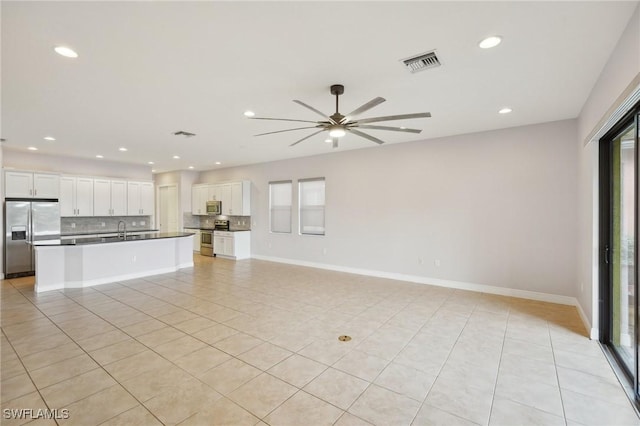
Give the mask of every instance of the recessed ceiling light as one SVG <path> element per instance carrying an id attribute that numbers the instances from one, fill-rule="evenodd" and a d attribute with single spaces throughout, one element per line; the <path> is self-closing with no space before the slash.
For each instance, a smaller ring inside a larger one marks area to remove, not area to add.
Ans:
<path id="1" fill-rule="evenodd" d="M 248 110 L 244 112 L 244 115 L 247 117 L 251 117 L 255 116 L 255 113 L 252 111 Z"/>
<path id="2" fill-rule="evenodd" d="M 483 49 L 487 49 L 492 48 L 500 44 L 502 40 L 502 36 L 491 36 L 486 38 L 479 42 L 479 47 Z"/>
<path id="3" fill-rule="evenodd" d="M 98 155 L 95 156 L 95 157 L 100 159 L 104 158 L 103 155 L 98 154 Z"/>
<path id="4" fill-rule="evenodd" d="M 27 150 L 36 151 L 38 150 L 38 148 L 31 146 L 27 148 L 29 149 Z"/>
<path id="5" fill-rule="evenodd" d="M 148 163 L 149 165 L 153 165 L 155 163 L 153 161 L 149 161 Z"/>
<path id="6" fill-rule="evenodd" d="M 406 127 L 402 127 L 402 126 L 399 128 L 403 130 L 406 129 Z"/>
<path id="7" fill-rule="evenodd" d="M 332 141 L 332 139 L 328 138 L 327 140 L 326 138 L 324 142 L 327 143 L 331 143 Z"/>
<path id="8" fill-rule="evenodd" d="M 190 166 L 187 168 L 191 169 L 194 169 L 194 166 Z"/>
<path id="9" fill-rule="evenodd" d="M 220 165 L 222 163 L 218 161 L 219 162 L 215 162 L 216 165 Z"/>
<path id="10" fill-rule="evenodd" d="M 124 147 L 120 147 L 119 150 L 120 151 L 124 152 L 128 151 L 128 149 Z"/>
<path id="11" fill-rule="evenodd" d="M 500 114 L 507 114 L 512 112 L 512 109 L 508 107 L 504 107 L 497 112 Z"/>
<path id="12" fill-rule="evenodd" d="M 157 171 L 154 169 L 152 169 L 151 172 L 154 173 Z"/>
<path id="13" fill-rule="evenodd" d="M 180 156 L 176 155 L 175 156 L 174 154 L 173 159 L 180 159 Z"/>
<path id="14" fill-rule="evenodd" d="M 71 58 L 76 58 L 79 56 L 78 55 L 75 51 L 68 47 L 62 46 L 58 46 L 54 48 L 55 52 L 63 56 Z"/>
<path id="15" fill-rule="evenodd" d="M 54 137 L 48 136 L 43 138 L 46 140 L 49 141 L 55 141 L 56 139 Z"/>

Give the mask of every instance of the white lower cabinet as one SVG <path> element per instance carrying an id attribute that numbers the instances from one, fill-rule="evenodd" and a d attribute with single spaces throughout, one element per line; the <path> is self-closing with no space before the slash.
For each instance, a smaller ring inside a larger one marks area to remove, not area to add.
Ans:
<path id="1" fill-rule="evenodd" d="M 226 231 L 214 231 L 214 255 L 236 259 L 246 259 L 250 257 L 250 231 L 240 231 L 236 232 Z"/>

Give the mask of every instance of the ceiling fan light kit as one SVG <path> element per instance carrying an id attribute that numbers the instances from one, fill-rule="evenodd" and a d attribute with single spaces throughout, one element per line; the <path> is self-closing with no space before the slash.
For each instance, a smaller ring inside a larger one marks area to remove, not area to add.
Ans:
<path id="1" fill-rule="evenodd" d="M 420 133 L 421 129 L 412 129 L 404 127 L 395 127 L 364 124 L 386 121 L 432 117 L 429 112 L 356 119 L 359 115 L 384 102 L 385 98 L 377 97 L 359 107 L 347 115 L 339 113 L 339 96 L 344 93 L 344 85 L 336 84 L 330 87 L 330 93 L 336 97 L 336 110 L 334 114 L 328 115 L 311 106 L 299 100 L 292 101 L 312 111 L 324 119 L 319 121 L 248 116 L 249 119 L 295 122 L 309 123 L 314 125 L 258 134 L 254 136 L 260 136 L 305 129 L 321 129 L 291 144 L 293 146 L 327 130 L 332 141 L 333 148 L 338 148 L 338 140 L 348 132 L 378 144 L 384 144 L 382 140 L 361 131 L 358 129 L 380 130 L 413 133 Z"/>

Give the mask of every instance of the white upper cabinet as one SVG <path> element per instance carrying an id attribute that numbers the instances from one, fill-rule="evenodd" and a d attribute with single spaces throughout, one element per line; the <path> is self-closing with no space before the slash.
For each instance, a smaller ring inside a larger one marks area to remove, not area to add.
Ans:
<path id="1" fill-rule="evenodd" d="M 94 212 L 95 216 L 111 216 L 111 180 L 95 179 L 94 182 Z"/>
<path id="2" fill-rule="evenodd" d="M 208 188 L 208 192 L 207 190 L 208 195 L 207 200 L 215 201 L 219 201 L 220 199 L 220 189 L 218 185 L 209 185 Z"/>
<path id="3" fill-rule="evenodd" d="M 58 199 L 60 195 L 60 176 L 56 174 L 46 173 L 39 173 L 16 171 L 5 171 L 5 197 L 10 198 L 37 198 Z"/>
<path id="4" fill-rule="evenodd" d="M 127 184 L 127 214 L 135 216 L 138 215 L 153 215 L 154 207 L 154 187 L 152 182 L 133 182 L 129 181 Z"/>
<path id="5" fill-rule="evenodd" d="M 59 197 L 61 217 L 84 216 L 94 216 L 94 180 L 90 178 L 65 176 L 60 179 L 60 197 Z"/>
<path id="6" fill-rule="evenodd" d="M 112 215 L 117 216 L 123 216 L 127 214 L 127 181 L 111 181 L 111 207 Z"/>
<path id="7" fill-rule="evenodd" d="M 153 215 L 154 211 L 154 187 L 153 183 L 149 182 L 142 182 L 140 186 L 140 215 Z"/>
<path id="8" fill-rule="evenodd" d="M 222 214 L 224 215 L 243 216 L 247 216 L 251 215 L 250 210 L 250 181 L 240 181 L 227 184 L 217 185 L 221 188 Z"/>
<path id="9" fill-rule="evenodd" d="M 192 188 L 192 214 L 197 215 L 206 215 L 206 202 L 211 199 L 209 191 L 212 185 L 194 185 Z"/>
<path id="10" fill-rule="evenodd" d="M 94 179 L 94 216 L 123 216 L 127 214 L 127 181 L 101 179 Z"/>
<path id="11" fill-rule="evenodd" d="M 206 202 L 210 200 L 221 202 L 221 215 L 250 216 L 250 191 L 251 185 L 250 181 L 242 181 L 240 182 L 235 182 L 219 184 L 201 184 L 193 185 L 192 190 L 192 214 L 197 215 L 206 215 Z"/>
<path id="12" fill-rule="evenodd" d="M 231 211 L 232 203 L 231 199 L 232 197 L 231 184 L 223 184 L 219 185 L 215 185 L 218 187 L 219 201 L 221 201 L 221 215 L 231 215 Z"/>

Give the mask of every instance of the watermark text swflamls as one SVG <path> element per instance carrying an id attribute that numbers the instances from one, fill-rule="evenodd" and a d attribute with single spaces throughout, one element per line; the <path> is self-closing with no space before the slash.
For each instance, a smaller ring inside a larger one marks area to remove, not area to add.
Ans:
<path id="1" fill-rule="evenodd" d="M 11 409 L 3 409 L 3 419 L 52 419 L 57 420 L 69 418 L 69 409 L 64 409 Z"/>

